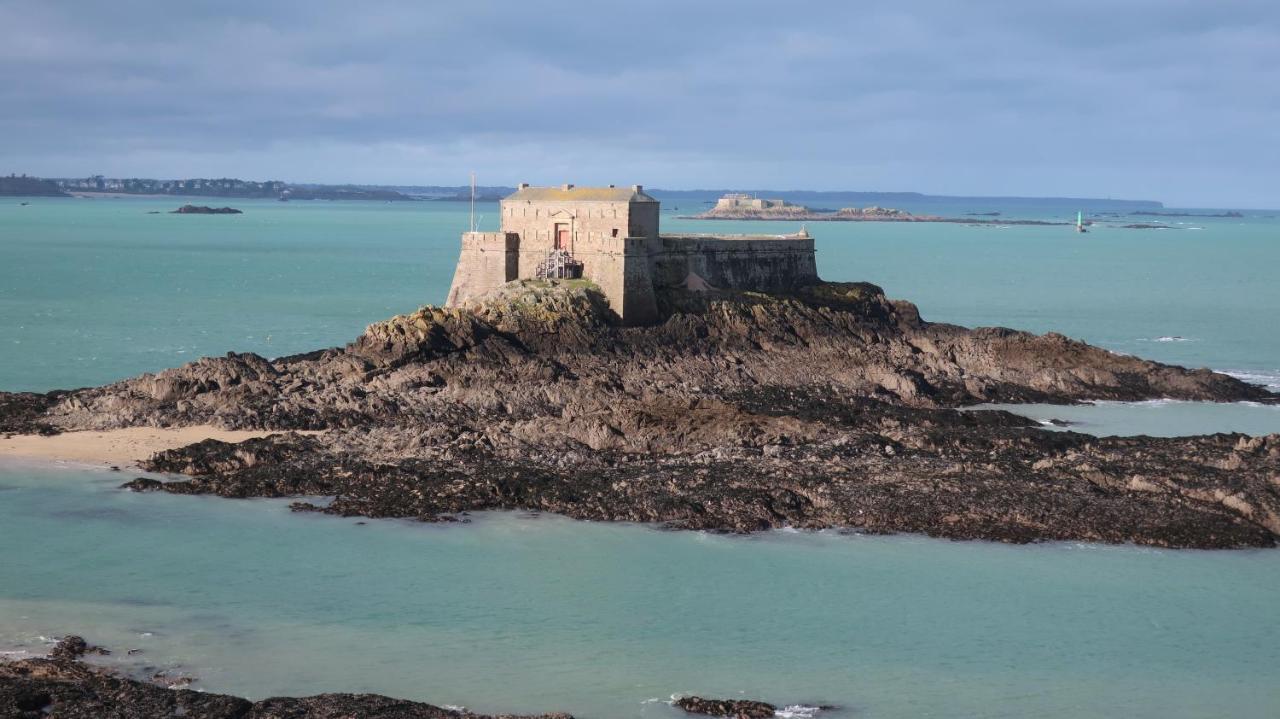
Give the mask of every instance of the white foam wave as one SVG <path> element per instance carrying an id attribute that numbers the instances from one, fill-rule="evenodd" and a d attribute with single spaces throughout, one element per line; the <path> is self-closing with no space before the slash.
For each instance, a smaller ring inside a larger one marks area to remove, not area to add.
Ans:
<path id="1" fill-rule="evenodd" d="M 1222 369 L 1217 371 L 1245 382 L 1262 385 L 1273 390 L 1280 390 L 1280 370 L 1270 371 Z"/>
<path id="2" fill-rule="evenodd" d="M 1154 338 L 1139 338 L 1138 341 L 1143 342 L 1157 342 L 1161 343 L 1178 342 L 1194 342 L 1198 340 L 1181 336 L 1162 336 Z"/>
<path id="3" fill-rule="evenodd" d="M 1171 405 L 1190 404 L 1196 404 L 1197 402 L 1193 400 L 1186 400 L 1167 398 L 1157 398 L 1159 399 L 1139 400 L 1135 401 L 1113 400 L 1092 400 L 1085 403 L 1097 406 L 1136 406 L 1159 407 Z"/>
<path id="4" fill-rule="evenodd" d="M 42 654 L 36 654 L 26 650 L 0 650 L 0 658 L 4 658 L 14 660 L 20 660 L 45 656 Z"/>
<path id="5" fill-rule="evenodd" d="M 821 711 L 821 707 L 816 706 L 798 705 L 789 705 L 782 708 L 775 710 L 775 716 L 784 719 L 811 719 L 816 716 Z"/>

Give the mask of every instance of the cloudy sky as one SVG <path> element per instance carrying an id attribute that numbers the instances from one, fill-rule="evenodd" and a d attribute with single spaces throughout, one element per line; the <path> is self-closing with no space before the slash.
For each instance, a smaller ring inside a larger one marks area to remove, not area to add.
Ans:
<path id="1" fill-rule="evenodd" d="M 1172 205 L 1280 207 L 1280 2 L 1158 0 L 805 2 L 703 1 L 539 2 L 326 2 L 76 2 L 0 0 L 0 171 L 53 176 L 237 177 L 308 182 L 462 185 L 474 169 L 482 184 L 639 182 L 655 187 L 897 190 L 946 194 L 1100 196 L 1163 200 Z"/>

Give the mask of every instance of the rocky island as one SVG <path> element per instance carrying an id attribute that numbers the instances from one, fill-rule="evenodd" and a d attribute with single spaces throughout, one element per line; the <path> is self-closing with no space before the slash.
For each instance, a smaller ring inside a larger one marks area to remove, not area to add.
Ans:
<path id="1" fill-rule="evenodd" d="M 160 475 L 121 479 L 122 490 L 236 498 L 290 498 L 295 512 L 466 523 L 471 512 L 490 510 L 550 511 L 583 520 L 639 522 L 666 529 L 745 533 L 784 527 L 874 533 L 915 532 L 943 538 L 1021 543 L 1062 540 L 1223 549 L 1273 546 L 1280 532 L 1280 436 L 1106 437 L 1046 430 L 1013 412 L 965 409 L 972 404 L 1164 399 L 1280 403 L 1280 396 L 1230 377 L 1123 356 L 1058 335 L 933 323 L 870 283 L 819 280 L 812 235 L 662 234 L 658 203 L 641 188 L 522 187 L 500 203 L 501 230 L 465 233 L 448 302 L 374 323 L 347 345 L 278 358 L 232 353 L 98 387 L 37 393 L 0 393 L 0 454 L 17 443 L 93 447 L 104 441 L 131 448 L 125 459 Z M 87 642 L 68 639 L 46 657 L 0 663 L 0 715 L 23 717 L 294 717 L 383 716 L 468 719 L 466 712 L 375 695 L 335 694 L 254 701 L 187 689 L 191 677 L 103 668 L 83 662 Z M 689 697 L 673 702 L 686 712 L 711 716 L 772 717 L 776 707 L 759 701 Z"/>
<path id="2" fill-rule="evenodd" d="M 902 209 L 871 206 L 861 208 L 851 207 L 834 210 L 819 210 L 793 204 L 784 200 L 755 198 L 744 194 L 728 194 L 718 200 L 715 206 L 701 214 L 681 217 L 681 219 L 714 220 L 753 220 L 776 221 L 833 222 L 908 222 L 1019 225 L 1065 225 L 1073 223 L 1037 220 L 1006 220 L 978 219 L 973 212 L 967 218 L 947 217 L 932 215 L 916 215 Z M 981 213 L 990 216 L 1000 216 L 998 213 Z"/>
<path id="3" fill-rule="evenodd" d="M 1219 435 L 1175 438 L 1107 438 L 1043 430 L 1013 413 L 959 409 L 978 402 L 1074 402 L 1090 399 L 1280 400 L 1265 389 L 1205 370 L 1189 370 L 1116 354 L 1053 334 L 1038 336 L 1001 328 L 970 329 L 924 321 L 914 307 L 868 284 L 816 283 L 789 293 L 672 290 L 661 297 L 662 321 L 649 326 L 624 327 L 590 281 L 515 281 L 455 309 L 431 307 L 375 324 L 348 346 L 271 360 L 252 354 L 231 354 L 97 388 L 0 396 L 5 431 L 25 433 L 205 425 L 279 432 L 235 444 L 209 440 L 157 454 L 143 463 L 148 470 L 186 475 L 185 480 L 131 480 L 129 489 L 238 497 L 331 496 L 331 503 L 296 502 L 295 509 L 342 515 L 455 521 L 476 510 L 519 509 L 555 512 L 581 519 L 659 523 L 669 528 L 746 532 L 786 526 L 810 529 L 828 527 L 1015 542 L 1065 539 L 1203 548 L 1272 546 L 1280 532 L 1280 497 L 1273 480 L 1280 468 L 1280 436 Z"/>
<path id="4" fill-rule="evenodd" d="M 1210 548 L 1272 546 L 1280 532 L 1280 436 L 1104 437 L 1047 431 L 1016 413 L 964 410 L 972 404 L 1156 399 L 1279 402 L 1267 389 L 1204 369 L 1190 370 L 1114 353 L 1060 336 L 927 322 L 910 302 L 889 299 L 875 284 L 820 281 L 811 236 L 663 234 L 658 203 L 641 187 L 523 186 L 500 203 L 501 231 L 465 233 L 448 304 L 377 322 L 347 346 L 273 359 L 236 352 L 100 387 L 38 394 L 0 394 L 0 432 L 29 435 L 164 428 L 182 441 L 138 457 L 143 468 L 183 479 L 138 478 L 124 485 L 132 490 L 237 497 L 330 497 L 329 501 L 297 500 L 294 510 L 340 515 L 465 522 L 467 512 L 505 509 L 555 512 L 583 520 L 646 522 L 674 529 L 749 532 L 781 527 L 923 533 L 940 537 L 1018 542 L 1065 540 Z"/>

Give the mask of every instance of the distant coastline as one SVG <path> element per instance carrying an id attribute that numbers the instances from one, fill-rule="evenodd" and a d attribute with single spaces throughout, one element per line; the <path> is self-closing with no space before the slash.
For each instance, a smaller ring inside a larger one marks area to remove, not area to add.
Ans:
<path id="1" fill-rule="evenodd" d="M 34 177 L 11 175 L 5 177 L 0 177 L 0 196 L 19 197 L 64 197 L 68 195 L 54 182 Z"/>
<path id="2" fill-rule="evenodd" d="M 244 180 L 233 178 L 193 178 L 164 180 L 141 178 L 112 178 L 96 175 L 83 178 L 22 178 L 42 186 L 26 183 L 23 187 L 6 190 L 0 176 L 0 196 L 149 197 L 210 197 L 246 199 L 406 201 L 438 200 L 449 201 L 470 201 L 472 188 L 462 185 L 333 184 Z M 1165 206 L 1160 201 L 1092 198 L 933 195 L 913 192 L 697 189 L 650 189 L 650 194 L 659 199 L 677 204 L 713 204 L 717 197 L 732 193 L 774 197 L 811 207 L 845 207 L 871 205 L 909 206 L 916 210 L 922 206 L 963 204 L 972 206 L 1031 207 L 1060 206 L 1074 208 L 1083 207 L 1091 211 L 1114 211 L 1163 210 Z M 515 186 L 487 185 L 476 187 L 476 201 L 493 202 L 515 191 Z"/>

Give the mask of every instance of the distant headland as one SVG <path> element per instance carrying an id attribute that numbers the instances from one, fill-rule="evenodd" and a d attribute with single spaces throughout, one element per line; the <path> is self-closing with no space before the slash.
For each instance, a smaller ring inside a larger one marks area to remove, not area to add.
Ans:
<path id="1" fill-rule="evenodd" d="M 415 201 L 470 201 L 472 188 L 462 185 L 336 184 L 301 183 L 272 180 L 261 181 L 232 178 L 197 178 L 175 179 L 117 178 L 95 175 L 79 178 L 44 178 L 12 175 L 0 178 L 0 196 L 177 196 L 290 200 Z M 688 205 L 712 206 L 721 197 L 731 194 L 776 198 L 804 207 L 885 207 L 908 208 L 913 214 L 942 214 L 938 212 L 924 212 L 925 208 L 964 205 L 971 207 L 997 206 L 1003 209 L 1060 207 L 1073 211 L 1077 210 L 1129 212 L 1162 210 L 1165 206 L 1159 201 L 1092 198 L 997 196 L 992 197 L 932 195 L 913 192 L 823 191 L 725 188 L 721 189 L 650 189 L 648 193 L 678 212 Z M 490 185 L 475 187 L 477 202 L 493 203 L 517 190 L 514 186 Z"/>
<path id="2" fill-rule="evenodd" d="M 0 196 L 37 197 L 64 197 L 69 196 L 55 182 L 24 175 L 11 175 L 7 176 L 0 176 Z"/>

